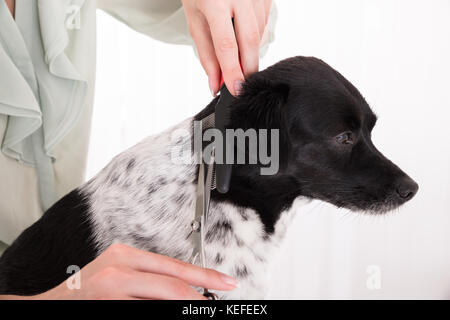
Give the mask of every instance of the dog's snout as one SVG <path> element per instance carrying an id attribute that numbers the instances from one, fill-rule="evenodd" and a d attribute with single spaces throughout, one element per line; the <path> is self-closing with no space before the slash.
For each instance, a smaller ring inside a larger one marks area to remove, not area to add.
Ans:
<path id="1" fill-rule="evenodd" d="M 412 199 L 417 192 L 419 187 L 418 188 L 418 184 L 415 181 L 408 177 L 406 177 L 401 180 L 397 187 L 396 191 L 398 196 L 406 201 Z"/>

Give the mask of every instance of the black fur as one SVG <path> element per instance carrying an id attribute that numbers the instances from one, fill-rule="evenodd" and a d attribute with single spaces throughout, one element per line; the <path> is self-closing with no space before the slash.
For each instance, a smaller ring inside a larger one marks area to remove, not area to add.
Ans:
<path id="1" fill-rule="evenodd" d="M 93 233 L 89 219 L 88 207 L 85 196 L 74 190 L 59 201 L 46 212 L 41 219 L 24 231 L 3 254 L 0 259 L 0 294 L 32 295 L 44 292 L 58 285 L 71 275 L 66 272 L 69 265 L 75 265 L 81 268 L 95 258 L 96 252 L 92 238 Z"/>

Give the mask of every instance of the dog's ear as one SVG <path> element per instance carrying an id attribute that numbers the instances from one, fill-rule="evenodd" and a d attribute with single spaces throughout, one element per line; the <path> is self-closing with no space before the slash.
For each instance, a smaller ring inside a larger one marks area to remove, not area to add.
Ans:
<path id="1" fill-rule="evenodd" d="M 234 129 L 265 129 L 269 130 L 274 129 L 279 129 L 279 134 L 280 168 L 284 167 L 287 161 L 290 147 L 287 114 L 285 109 L 289 94 L 290 88 L 288 84 L 277 82 L 261 77 L 261 73 L 258 73 L 246 80 L 240 94 L 233 105 L 233 109 L 231 113 L 231 124 Z M 268 142 L 270 146 L 270 133 Z"/>
<path id="2" fill-rule="evenodd" d="M 232 124 L 244 129 L 252 128 L 257 129 L 286 129 L 285 111 L 283 113 L 283 107 L 287 100 L 289 93 L 289 85 L 284 83 L 280 83 L 257 77 L 250 77 L 243 85 L 242 91 L 233 107 L 232 116 Z"/>

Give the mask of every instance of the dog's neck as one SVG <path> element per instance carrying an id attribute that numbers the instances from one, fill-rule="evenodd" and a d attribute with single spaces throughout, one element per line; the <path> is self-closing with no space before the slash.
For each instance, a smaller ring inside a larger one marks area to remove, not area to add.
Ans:
<path id="1" fill-rule="evenodd" d="M 289 210 L 293 203 L 300 195 L 296 185 L 287 178 L 280 176 L 278 178 L 258 176 L 256 179 L 247 175 L 248 170 L 244 176 L 242 173 L 246 169 L 235 166 L 231 180 L 231 184 L 229 192 L 225 194 L 221 194 L 214 190 L 212 194 L 212 199 L 219 201 L 226 201 L 234 204 L 238 206 L 251 208 L 255 210 L 264 226 L 265 232 L 269 234 L 273 232 L 282 212 Z"/>
<path id="2" fill-rule="evenodd" d="M 265 232 L 269 234 L 274 232 L 274 228 L 280 216 L 281 212 L 288 210 L 296 198 L 300 196 L 300 185 L 288 175 L 283 173 L 284 168 L 280 168 L 280 171 L 273 175 L 261 175 L 261 165 L 245 164 L 234 164 L 233 167 L 229 191 L 225 194 L 219 193 L 216 189 L 211 192 L 211 198 L 219 202 L 228 202 L 240 207 L 251 208 L 255 210 L 264 226 Z M 245 110 L 247 106 L 238 104 L 229 106 L 228 117 L 237 123 L 237 127 L 229 125 L 230 128 L 247 130 L 250 129 L 256 130 L 246 118 L 252 118 L 253 114 L 248 114 Z M 217 97 L 204 109 L 194 117 L 193 121 L 201 121 L 203 130 L 209 129 L 211 125 L 210 117 L 214 112 L 218 99 Z M 279 153 L 283 155 L 287 154 L 286 150 L 279 150 Z M 197 139 L 194 131 L 192 129 L 193 139 Z"/>
<path id="3" fill-rule="evenodd" d="M 119 155 L 101 172 L 82 189 L 89 196 L 96 243 L 99 253 L 115 242 L 123 243 L 142 249 L 189 261 L 193 246 L 189 235 L 191 231 L 190 225 L 195 211 L 196 186 L 198 166 L 192 161 L 182 164 L 175 164 L 172 158 L 173 149 L 192 144 L 190 135 L 177 138 L 175 133 L 191 128 L 193 119 L 189 119 L 161 134 L 149 138 Z M 212 197 L 209 217 L 206 224 L 205 245 L 206 262 L 207 266 L 235 277 L 241 282 L 240 288 L 227 293 L 218 293 L 223 298 L 264 298 L 269 263 L 274 259 L 274 254 L 284 236 L 299 200 L 287 208 L 280 208 L 269 233 L 260 212 L 254 208 L 257 204 L 256 194 L 251 195 L 252 205 L 238 202 L 235 193 L 241 191 L 237 185 L 233 185 L 228 198 Z"/>

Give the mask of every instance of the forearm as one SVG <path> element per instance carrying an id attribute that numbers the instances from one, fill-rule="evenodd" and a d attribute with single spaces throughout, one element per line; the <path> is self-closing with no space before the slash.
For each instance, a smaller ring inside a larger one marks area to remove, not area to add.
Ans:
<path id="1" fill-rule="evenodd" d="M 0 300 L 31 300 L 31 297 L 26 296 L 10 295 L 0 295 Z"/>

